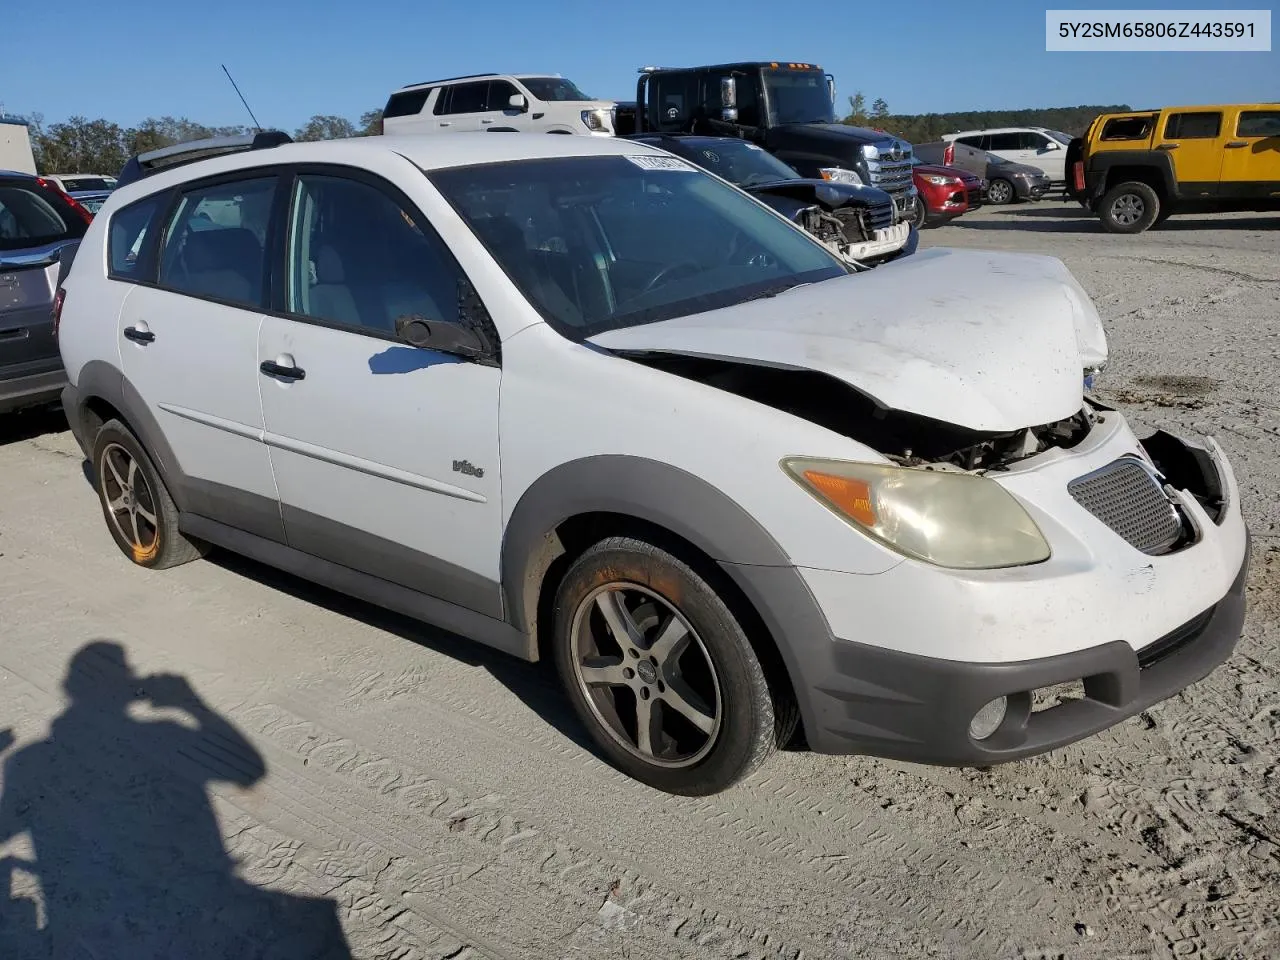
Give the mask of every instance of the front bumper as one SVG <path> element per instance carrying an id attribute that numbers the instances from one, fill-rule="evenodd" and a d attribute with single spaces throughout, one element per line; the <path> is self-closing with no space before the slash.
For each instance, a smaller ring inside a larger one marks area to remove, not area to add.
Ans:
<path id="1" fill-rule="evenodd" d="M 806 731 L 812 750 L 829 753 L 861 753 L 938 765 L 989 765 L 1037 755 L 1087 737 L 1134 715 L 1206 676 L 1231 655 L 1240 635 L 1245 615 L 1247 556 L 1227 594 L 1219 602 L 1184 625 L 1136 651 L 1122 640 L 1046 658 L 1004 663 L 978 663 L 941 660 L 845 641 L 834 644 L 830 674 L 814 692 L 811 706 L 819 728 Z M 969 738 L 969 723 L 982 706 L 1003 695 L 1010 702 L 1005 720 L 993 735 L 980 741 Z M 1032 692 L 1074 681 L 1083 681 L 1084 696 L 1032 713 Z"/>
<path id="2" fill-rule="evenodd" d="M 843 251 L 847 258 L 863 262 L 879 259 L 900 251 L 910 238 L 911 225 L 905 221 L 888 228 L 876 230 L 874 239 L 851 244 Z"/>
<path id="3" fill-rule="evenodd" d="M 1139 443 L 1119 414 L 1108 411 L 1085 440 L 1068 450 L 1052 450 L 1002 471 L 999 482 L 1023 502 L 1051 543 L 1053 555 L 1043 563 L 1001 570 L 949 571 L 907 559 L 874 576 L 799 568 L 824 628 L 781 631 L 810 746 L 819 752 L 868 754 L 934 764 L 987 765 L 1042 753 L 1113 725 L 1203 677 L 1232 653 L 1243 624 L 1248 542 L 1235 475 L 1215 444 L 1198 447 L 1161 433 Z M 1166 555 L 1143 554 L 1071 497 L 1067 484 L 1123 456 L 1153 456 L 1197 536 L 1193 543 Z M 999 731 L 982 741 L 969 737 L 969 723 L 984 703 L 1007 696 L 1010 710 Z M 1065 682 L 1083 684 L 1083 698 L 1033 712 L 1034 693 Z"/>
<path id="4" fill-rule="evenodd" d="M 1015 178 L 1015 191 L 1019 199 L 1040 200 L 1050 191 L 1051 182 L 1046 179 L 1033 180 L 1021 178 Z"/>

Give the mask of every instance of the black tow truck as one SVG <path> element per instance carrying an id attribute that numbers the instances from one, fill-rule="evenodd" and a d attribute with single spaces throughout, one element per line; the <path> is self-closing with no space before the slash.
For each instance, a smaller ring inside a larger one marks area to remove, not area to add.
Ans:
<path id="1" fill-rule="evenodd" d="M 884 132 L 838 123 L 834 112 L 835 78 L 809 63 L 762 61 L 679 68 L 646 66 L 640 69 L 635 104 L 618 104 L 616 123 L 619 134 L 693 134 L 739 138 L 755 143 L 805 176 L 841 182 L 860 182 L 892 195 L 897 219 L 911 219 L 918 196 L 912 180 L 912 146 Z"/>

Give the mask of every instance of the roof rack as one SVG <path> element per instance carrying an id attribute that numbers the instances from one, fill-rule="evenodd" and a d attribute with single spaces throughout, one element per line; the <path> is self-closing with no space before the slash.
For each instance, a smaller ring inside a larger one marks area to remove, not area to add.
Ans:
<path id="1" fill-rule="evenodd" d="M 254 150 L 268 149 L 293 141 L 291 136 L 283 131 L 271 130 L 247 134 L 209 138 L 176 144 L 143 153 L 128 159 L 117 178 L 117 189 L 135 181 L 160 171 L 214 157 Z"/>
<path id="2" fill-rule="evenodd" d="M 406 85 L 403 89 L 445 83 L 462 80 L 484 78 L 503 75 L 492 72 L 487 72 L 439 79 L 410 84 Z"/>

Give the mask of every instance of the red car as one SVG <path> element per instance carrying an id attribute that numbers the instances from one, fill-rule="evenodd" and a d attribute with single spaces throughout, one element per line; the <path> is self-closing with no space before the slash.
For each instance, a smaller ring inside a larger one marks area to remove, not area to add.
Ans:
<path id="1" fill-rule="evenodd" d="M 915 223 L 918 229 L 948 221 L 970 210 L 981 206 L 984 181 L 970 172 L 956 167 L 926 164 L 917 161 L 913 167 L 913 181 L 919 193 Z"/>

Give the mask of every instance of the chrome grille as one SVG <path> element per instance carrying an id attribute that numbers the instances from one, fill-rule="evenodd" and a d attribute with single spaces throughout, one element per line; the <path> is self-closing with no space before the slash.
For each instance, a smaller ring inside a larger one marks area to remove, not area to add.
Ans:
<path id="1" fill-rule="evenodd" d="M 1160 554 L 1168 551 L 1178 539 L 1182 531 L 1182 522 L 1178 509 L 1166 496 L 1158 479 L 1136 459 L 1125 457 L 1068 483 L 1068 491 L 1079 504 L 1138 550 L 1148 554 Z"/>

